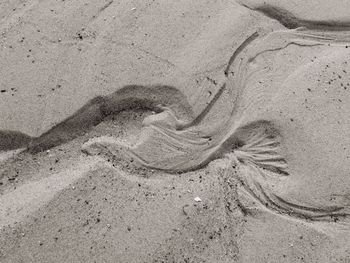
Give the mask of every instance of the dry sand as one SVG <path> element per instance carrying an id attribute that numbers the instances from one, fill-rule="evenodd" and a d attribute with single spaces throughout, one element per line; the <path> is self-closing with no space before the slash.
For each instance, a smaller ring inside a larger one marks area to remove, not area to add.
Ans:
<path id="1" fill-rule="evenodd" d="M 276 0 L 152 1 L 16 0 L 0 2 L 0 113 L 0 262 L 326 262 L 350 262 L 350 74 L 350 4 L 347 0 L 327 1 Z"/>

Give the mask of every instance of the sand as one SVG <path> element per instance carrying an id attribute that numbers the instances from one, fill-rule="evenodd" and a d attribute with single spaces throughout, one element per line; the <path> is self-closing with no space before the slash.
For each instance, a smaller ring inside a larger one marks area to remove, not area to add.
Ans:
<path id="1" fill-rule="evenodd" d="M 350 136 L 350 76 L 350 4 L 346 1 L 260 1 L 256 0 L 222 1 L 52 1 L 25 0 L 0 3 L 0 43 L 1 47 L 0 120 L 0 262 L 350 262 Z"/>

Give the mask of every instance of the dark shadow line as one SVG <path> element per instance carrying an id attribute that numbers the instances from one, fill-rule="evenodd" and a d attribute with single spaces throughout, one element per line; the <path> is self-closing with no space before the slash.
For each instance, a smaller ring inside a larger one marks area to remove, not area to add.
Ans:
<path id="1" fill-rule="evenodd" d="M 34 137 L 15 131 L 0 131 L 0 150 L 11 150 L 26 147 L 28 152 L 33 153 L 37 153 L 68 142 L 89 132 L 92 128 L 100 123 L 109 116 L 116 114 L 122 111 L 133 109 L 141 109 L 159 112 L 163 111 L 162 106 L 167 106 L 172 108 L 177 116 L 190 120 L 193 114 L 192 109 L 184 95 L 175 87 L 163 85 L 150 86 L 132 85 L 128 85 L 107 96 L 99 96 L 94 98 L 89 101 L 82 107 L 73 114 L 38 137 Z"/>
<path id="2" fill-rule="evenodd" d="M 253 11 L 257 11 L 270 18 L 277 21 L 285 27 L 289 29 L 295 29 L 300 27 L 304 27 L 310 29 L 316 30 L 339 31 L 350 31 L 350 21 L 346 22 L 337 21 L 331 20 L 325 21 L 317 20 L 313 21 L 311 20 L 301 19 L 297 17 L 291 12 L 283 8 L 264 3 L 264 4 L 255 8 L 251 7 L 248 5 L 242 3 L 238 3 L 243 6 Z"/>

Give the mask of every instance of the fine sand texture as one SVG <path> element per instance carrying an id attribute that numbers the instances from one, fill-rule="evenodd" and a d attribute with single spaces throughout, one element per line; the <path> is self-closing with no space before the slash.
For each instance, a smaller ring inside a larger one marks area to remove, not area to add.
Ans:
<path id="1" fill-rule="evenodd" d="M 190 262 L 229 263 L 298 262 L 345 263 L 350 261 L 350 2 L 346 0 L 266 0 L 161 1 L 75 0 L 16 0 L 0 2 L 0 262 Z"/>

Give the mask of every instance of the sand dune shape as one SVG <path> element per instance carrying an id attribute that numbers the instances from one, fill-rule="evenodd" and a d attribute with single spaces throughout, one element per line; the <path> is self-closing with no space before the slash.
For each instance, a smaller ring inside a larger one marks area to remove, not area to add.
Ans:
<path id="1" fill-rule="evenodd" d="M 43 151 L 70 141 L 85 134 L 109 116 L 128 109 L 143 109 L 158 112 L 162 112 L 162 105 L 167 105 L 172 108 L 175 113 L 184 120 L 192 118 L 192 111 L 184 95 L 177 89 L 171 86 L 159 85 L 145 87 L 140 85 L 128 85 L 107 96 L 100 96 L 91 100 L 74 114 L 52 128 L 37 138 L 31 138 L 20 145 L 26 144 L 28 152 L 35 153 Z"/>
<path id="2" fill-rule="evenodd" d="M 285 214 L 293 217 L 317 221 L 335 221 L 350 216 L 345 207 L 314 207 L 292 203 L 278 196 L 268 187 L 269 177 L 279 177 L 288 175 L 287 163 L 282 154 L 279 146 L 280 142 L 280 136 L 278 131 L 271 122 L 262 120 L 240 127 L 241 116 L 236 116 L 236 109 L 239 105 L 239 99 L 251 74 L 247 74 L 250 63 L 263 53 L 280 50 L 290 45 L 308 46 L 335 45 L 345 45 L 350 42 L 350 34 L 343 32 L 329 32 L 313 31 L 303 28 L 293 30 L 281 31 L 270 33 L 259 41 L 251 41 L 259 36 L 256 33 L 243 44 L 249 47 L 240 59 L 230 59 L 232 70 L 225 70 L 227 77 L 230 72 L 235 72 L 236 98 L 231 98 L 238 102 L 231 111 L 231 119 L 220 126 L 214 134 L 209 134 L 202 126 L 194 125 L 187 125 L 185 129 L 178 129 L 180 121 L 170 109 L 166 109 L 160 113 L 145 120 L 140 141 L 133 145 L 128 145 L 110 137 L 103 137 L 92 139 L 83 146 L 83 151 L 89 154 L 99 154 L 103 153 L 109 156 L 123 156 L 139 166 L 171 172 L 184 172 L 201 168 L 214 159 L 220 158 L 229 153 L 240 167 L 240 179 L 244 186 L 245 190 L 267 208 L 280 214 Z M 240 57 L 236 53 L 235 58 Z"/>
<path id="3" fill-rule="evenodd" d="M 127 109 L 140 108 L 156 112 L 144 120 L 139 141 L 129 145 L 112 137 L 106 137 L 94 138 L 83 145 L 82 149 L 86 154 L 105 156 L 112 159 L 126 161 L 140 167 L 161 170 L 172 173 L 180 173 L 198 169 L 205 166 L 214 159 L 221 158 L 228 154 L 234 159 L 240 168 L 240 181 L 244 183 L 245 190 L 263 205 L 270 210 L 278 213 L 311 220 L 331 220 L 350 216 L 344 207 L 324 207 L 316 208 L 292 203 L 277 196 L 269 186 L 269 181 L 289 176 L 287 163 L 279 146 L 282 138 L 274 124 L 266 120 L 262 120 L 242 125 L 242 120 L 245 116 L 245 110 L 251 105 L 241 105 L 240 100 L 250 77 L 258 72 L 263 74 L 263 71 L 249 72 L 251 63 L 258 57 L 267 52 L 277 51 L 292 45 L 296 45 L 308 47 L 317 46 L 344 46 L 350 43 L 350 34 L 343 31 L 336 31 L 326 32 L 300 28 L 291 30 L 277 31 L 260 37 L 257 32 L 243 42 L 231 58 L 224 72 L 227 78 L 233 78 L 233 84 L 228 88 L 225 83 L 216 95 L 200 113 L 194 116 L 192 109 L 185 97 L 178 89 L 168 86 L 154 86 L 148 87 L 133 85 L 127 86 L 108 96 L 93 99 L 77 112 L 39 137 L 31 140 L 27 150 L 36 153 L 67 142 L 87 132 L 94 126 L 103 121 L 106 117 Z M 235 104 L 230 110 L 230 118 L 218 125 L 214 132 L 208 128 L 211 124 L 205 124 L 204 118 L 211 109 L 224 89 L 228 89 Z"/>
<path id="4" fill-rule="evenodd" d="M 143 140 L 140 145 L 129 146 L 111 137 L 103 137 L 95 138 L 84 144 L 82 150 L 89 155 L 98 155 L 110 160 L 117 156 L 115 160 L 116 166 L 120 164 L 119 159 L 134 161 L 139 165 L 151 169 L 163 170 L 169 172 L 183 172 L 198 169 L 216 158 L 226 157 L 230 165 L 237 169 L 237 175 L 243 190 L 270 211 L 295 218 L 313 221 L 337 221 L 347 218 L 350 214 L 346 207 L 335 206 L 325 207 L 314 207 L 290 202 L 275 194 L 270 186 L 271 181 L 278 181 L 280 177 L 289 175 L 287 163 L 279 149 L 280 140 L 278 132 L 268 121 L 258 121 L 236 130 L 231 139 L 220 149 L 216 149 L 213 154 L 208 149 L 203 156 L 196 151 L 206 142 L 196 140 L 196 148 L 189 137 L 184 140 L 178 141 L 176 137 L 158 132 L 158 128 L 154 127 L 153 132 L 148 131 L 148 138 Z M 202 157 L 203 163 L 198 163 L 198 157 Z M 187 155 L 191 151 L 191 158 Z M 144 129 L 153 129 L 149 127 Z"/>

